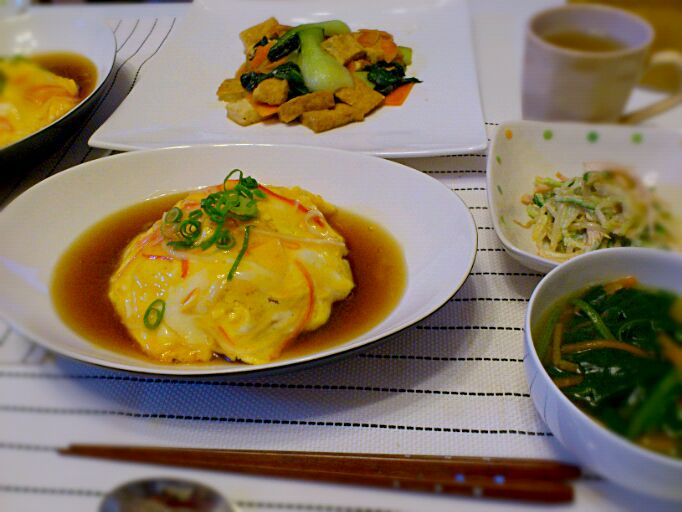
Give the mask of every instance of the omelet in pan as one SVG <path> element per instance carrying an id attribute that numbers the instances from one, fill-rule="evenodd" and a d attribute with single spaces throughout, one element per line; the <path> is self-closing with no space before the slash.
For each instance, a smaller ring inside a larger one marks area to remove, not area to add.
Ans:
<path id="1" fill-rule="evenodd" d="M 81 100 L 79 85 L 73 79 L 60 76 L 25 58 L 19 57 L 0 58 L 0 148 L 28 136 L 61 117 L 76 106 Z"/>
<path id="2" fill-rule="evenodd" d="M 346 256 L 348 251 L 343 237 L 330 226 L 325 215 L 333 214 L 334 208 L 318 196 L 298 188 L 265 187 L 235 169 L 222 185 L 193 192 L 177 203 L 147 230 L 135 237 L 125 249 L 118 267 L 110 279 L 109 298 L 129 332 L 146 354 L 161 362 L 198 363 L 221 356 L 251 364 L 262 364 L 274 360 L 300 333 L 318 328 L 329 319 L 333 303 L 348 297 L 354 286 L 353 275 Z"/>

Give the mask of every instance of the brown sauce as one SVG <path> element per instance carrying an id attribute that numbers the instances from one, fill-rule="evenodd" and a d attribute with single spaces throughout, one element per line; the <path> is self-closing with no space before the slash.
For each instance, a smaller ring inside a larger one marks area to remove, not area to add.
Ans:
<path id="1" fill-rule="evenodd" d="M 69 52 L 51 52 L 41 54 L 31 55 L 30 59 L 38 64 L 42 67 L 60 76 L 74 80 L 79 87 L 79 99 L 82 100 L 88 96 L 94 89 L 97 83 L 97 68 L 91 60 L 80 54 Z"/>
<path id="2" fill-rule="evenodd" d="M 111 215 L 93 226 L 79 237 L 60 258 L 53 274 L 51 286 L 52 300 L 62 320 L 72 329 L 83 337 L 104 348 L 138 358 L 152 360 L 141 351 L 120 320 L 108 297 L 109 279 L 118 266 L 120 256 L 127 245 L 136 235 L 147 228 L 185 194 L 176 194 L 146 201 Z M 399 302 L 406 286 L 406 266 L 401 248 L 395 239 L 383 228 L 358 215 L 342 210 L 327 220 L 346 240 L 349 250 L 349 258 L 356 286 L 349 297 L 335 304 L 329 321 L 317 330 L 300 336 L 286 348 L 279 359 L 289 359 L 320 351 L 347 341 L 368 330 L 382 321 Z"/>

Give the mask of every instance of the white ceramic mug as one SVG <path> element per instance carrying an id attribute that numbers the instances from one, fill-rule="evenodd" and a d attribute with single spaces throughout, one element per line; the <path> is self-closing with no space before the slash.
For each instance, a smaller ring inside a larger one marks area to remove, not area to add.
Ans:
<path id="1" fill-rule="evenodd" d="M 541 11 L 532 17 L 526 30 L 522 91 L 523 119 L 584 121 L 593 122 L 637 121 L 660 112 L 665 103 L 668 109 L 682 99 L 682 95 L 676 95 L 662 102 L 656 107 L 652 105 L 627 116 L 622 116 L 624 108 L 633 89 L 645 69 L 650 48 L 655 31 L 647 21 L 627 11 L 611 7 L 592 5 L 566 5 Z M 621 44 L 619 49 L 605 51 L 586 51 L 564 48 L 548 42 L 544 38 L 550 35 L 568 31 L 602 35 Z M 682 57 L 676 52 L 662 52 L 650 58 L 650 64 L 673 63 L 680 71 L 682 84 Z"/>

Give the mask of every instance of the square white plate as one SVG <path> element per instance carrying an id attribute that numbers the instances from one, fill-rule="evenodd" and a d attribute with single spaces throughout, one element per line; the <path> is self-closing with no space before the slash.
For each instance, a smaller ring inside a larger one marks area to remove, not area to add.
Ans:
<path id="1" fill-rule="evenodd" d="M 301 0 L 284 2 L 277 0 L 195 0 L 177 30 L 144 71 L 138 83 L 114 114 L 94 133 L 89 142 L 91 146 L 125 151 L 130 150 L 205 143 L 249 143 L 298 144 L 338 148 L 388 157 L 428 156 L 485 150 L 487 142 L 480 101 L 468 12 L 465 0 L 371 0 Z M 214 93 L 224 78 L 232 77 L 244 58 L 239 32 L 271 16 L 291 25 L 334 19 L 342 19 L 354 30 L 361 28 L 378 28 L 393 34 L 397 44 L 413 48 L 413 63 L 407 70 L 408 76 L 416 76 L 424 82 L 415 86 L 405 104 L 400 107 L 384 107 L 370 115 L 365 121 L 318 134 L 300 125 L 260 124 L 242 127 L 226 119 L 225 109 Z"/>
<path id="2" fill-rule="evenodd" d="M 496 233 L 509 254 L 527 267 L 543 272 L 548 272 L 560 263 L 538 255 L 530 230 L 519 226 L 514 220 L 524 223 L 528 220 L 526 206 L 521 203 L 521 197 L 532 192 L 536 176 L 553 177 L 557 171 L 569 177 L 583 175 L 585 162 L 608 162 L 627 169 L 649 187 L 654 187 L 657 193 L 677 218 L 682 218 L 682 135 L 676 132 L 657 128 L 570 123 L 518 121 L 504 123 L 499 126 L 490 146 L 487 170 L 487 184 L 488 204 Z"/>

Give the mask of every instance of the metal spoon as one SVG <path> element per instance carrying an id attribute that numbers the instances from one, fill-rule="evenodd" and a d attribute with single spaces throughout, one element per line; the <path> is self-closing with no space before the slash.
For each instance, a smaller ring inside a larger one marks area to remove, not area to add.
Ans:
<path id="1" fill-rule="evenodd" d="M 159 478 L 152 478 L 128 482 L 118 487 L 106 495 L 99 507 L 99 512 L 238 512 L 237 508 L 229 503 L 227 499 L 215 490 L 203 484 L 186 480 Z"/>

